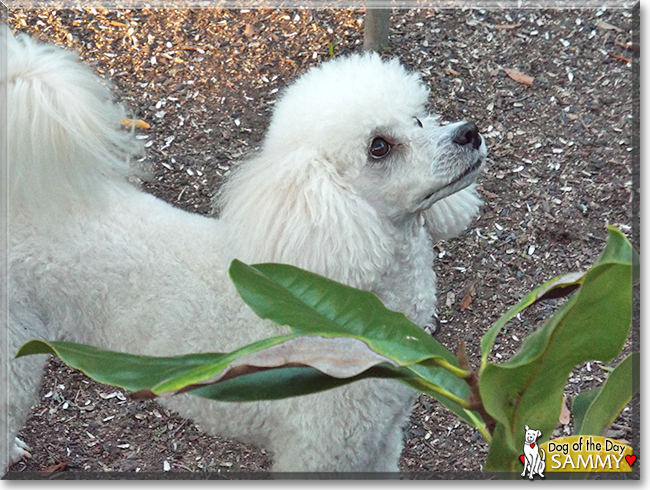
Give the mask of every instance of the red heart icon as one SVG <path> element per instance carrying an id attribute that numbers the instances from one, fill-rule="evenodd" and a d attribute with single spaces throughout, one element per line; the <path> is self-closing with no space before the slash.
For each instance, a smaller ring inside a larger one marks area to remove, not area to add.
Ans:
<path id="1" fill-rule="evenodd" d="M 535 444 L 533 443 L 529 445 L 531 446 L 529 447 L 534 448 L 535 446 Z"/>
<path id="2" fill-rule="evenodd" d="M 625 458 L 631 468 L 632 466 L 636 460 L 637 459 L 635 455 L 626 455 Z"/>
<path id="3" fill-rule="evenodd" d="M 522 464 L 525 464 L 525 457 L 524 455 L 520 455 L 520 457 L 519 458 Z"/>

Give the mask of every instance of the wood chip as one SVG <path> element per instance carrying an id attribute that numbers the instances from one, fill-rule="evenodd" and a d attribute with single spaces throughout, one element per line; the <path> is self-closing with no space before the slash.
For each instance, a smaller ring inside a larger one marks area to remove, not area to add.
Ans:
<path id="1" fill-rule="evenodd" d="M 460 74 L 460 73 L 450 67 L 446 67 L 442 70 L 446 73 L 452 76 L 459 76 Z"/>
<path id="2" fill-rule="evenodd" d="M 453 292 L 448 292 L 446 298 L 446 304 L 447 308 L 451 308 L 455 301 L 455 296 Z"/>
<path id="3" fill-rule="evenodd" d="M 517 82 L 528 86 L 532 86 L 534 78 L 524 74 L 514 69 L 504 68 L 503 71 L 512 79 Z"/>
<path id="4" fill-rule="evenodd" d="M 470 305 L 475 294 L 475 290 L 476 282 L 473 282 L 470 286 L 468 291 L 461 301 L 460 305 L 460 309 L 463 310 L 467 309 Z"/>
<path id="5" fill-rule="evenodd" d="M 632 43 L 628 42 L 626 43 L 616 40 L 615 45 L 624 49 L 632 51 L 636 53 L 640 53 L 640 45 L 636 43 Z"/>
<path id="6" fill-rule="evenodd" d="M 497 199 L 499 196 L 496 194 L 491 192 L 484 189 L 480 192 L 486 197 L 490 199 Z"/>
<path id="7" fill-rule="evenodd" d="M 624 62 L 627 63 L 631 63 L 632 61 L 631 59 L 618 55 L 611 53 L 608 52 L 608 55 L 613 58 Z"/>
<path id="8" fill-rule="evenodd" d="M 520 24 L 504 24 L 494 25 L 495 29 L 500 30 L 508 30 L 517 28 L 521 26 L 522 24 L 518 23 Z"/>
<path id="9" fill-rule="evenodd" d="M 145 121 L 138 119 L 134 120 L 130 119 L 125 119 L 122 121 L 122 125 L 127 128 L 136 127 L 134 128 L 141 129 L 150 129 L 150 127 Z"/>
<path id="10" fill-rule="evenodd" d="M 625 32 L 620 28 L 614 25 L 613 25 L 601 20 L 596 24 L 596 28 L 606 30 L 613 30 L 618 33 L 620 33 Z"/>

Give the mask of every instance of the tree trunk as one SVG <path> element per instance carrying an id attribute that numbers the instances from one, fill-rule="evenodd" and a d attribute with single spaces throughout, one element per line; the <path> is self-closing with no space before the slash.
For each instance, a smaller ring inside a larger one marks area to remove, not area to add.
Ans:
<path id="1" fill-rule="evenodd" d="M 366 11 L 364 25 L 364 49 L 378 52 L 387 46 L 388 40 L 390 20 L 390 9 L 386 8 L 371 8 L 375 2 L 368 0 L 366 6 Z"/>

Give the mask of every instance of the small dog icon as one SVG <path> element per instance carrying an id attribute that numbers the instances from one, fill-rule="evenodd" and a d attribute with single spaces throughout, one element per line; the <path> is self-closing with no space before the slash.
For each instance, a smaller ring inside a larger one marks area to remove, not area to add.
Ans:
<path id="1" fill-rule="evenodd" d="M 524 477 L 528 468 L 529 472 L 529 479 L 532 480 L 534 475 L 537 474 L 544 479 L 545 459 L 545 454 L 544 450 L 539 448 L 536 442 L 537 438 L 542 435 L 541 431 L 531 429 L 526 424 L 525 429 L 524 460 L 524 469 L 521 476 Z"/>

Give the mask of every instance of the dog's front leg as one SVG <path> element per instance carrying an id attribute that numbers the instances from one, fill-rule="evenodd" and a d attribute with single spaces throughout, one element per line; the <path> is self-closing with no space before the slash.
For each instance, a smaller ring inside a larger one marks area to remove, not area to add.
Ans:
<path id="1" fill-rule="evenodd" d="M 406 422 L 415 394 L 409 389 L 391 380 L 364 380 L 356 383 L 323 393 L 293 399 L 287 403 L 290 407 L 285 422 L 290 429 L 270 435 L 270 448 L 274 455 L 274 472 L 397 472 L 399 458 L 403 444 L 402 428 Z"/>
<path id="2" fill-rule="evenodd" d="M 531 454 L 531 460 L 529 466 L 530 470 L 529 475 L 529 479 L 532 480 L 534 475 L 535 474 L 539 459 L 534 453 L 532 456 Z"/>

